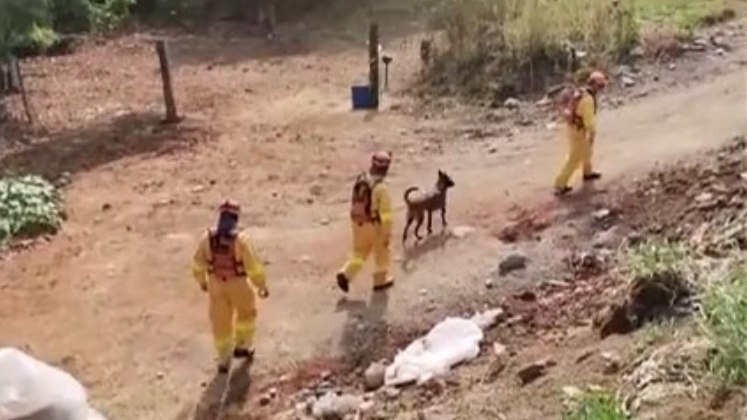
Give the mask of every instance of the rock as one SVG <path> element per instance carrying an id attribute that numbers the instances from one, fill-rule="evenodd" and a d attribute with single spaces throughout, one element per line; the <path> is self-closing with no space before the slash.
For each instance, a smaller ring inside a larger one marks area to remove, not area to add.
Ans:
<path id="1" fill-rule="evenodd" d="M 533 125 L 533 123 L 532 119 L 525 115 L 523 116 L 517 120 L 517 125 L 527 127 L 525 126 L 529 126 Z"/>
<path id="2" fill-rule="evenodd" d="M 61 188 L 70 185 L 72 179 L 71 174 L 71 173 L 66 171 L 60 174 L 54 183 L 56 187 Z"/>
<path id="3" fill-rule="evenodd" d="M 635 86 L 636 82 L 632 77 L 627 76 L 623 76 L 621 80 L 623 86 L 628 88 L 634 86 Z"/>
<path id="4" fill-rule="evenodd" d="M 262 394 L 264 395 L 260 396 L 259 403 L 260 406 L 266 406 L 270 404 L 272 400 L 271 396 L 267 394 Z"/>
<path id="5" fill-rule="evenodd" d="M 532 302 L 537 300 L 537 296 L 534 292 L 529 290 L 526 290 L 516 295 L 517 298 L 523 301 L 528 302 Z"/>
<path id="6" fill-rule="evenodd" d="M 498 342 L 494 342 L 493 345 L 493 351 L 494 355 L 498 358 L 507 358 L 508 356 L 508 352 L 506 346 Z"/>
<path id="7" fill-rule="evenodd" d="M 592 240 L 592 247 L 597 249 L 613 247 L 616 241 L 617 234 L 617 230 L 614 226 L 612 228 L 599 232 L 595 234 Z"/>
<path id="8" fill-rule="evenodd" d="M 722 48 L 717 48 L 715 51 L 716 54 L 720 56 L 724 56 L 726 54 L 726 50 Z"/>
<path id="9" fill-rule="evenodd" d="M 310 188 L 309 193 L 313 196 L 319 197 L 322 193 L 322 187 L 319 185 L 314 185 Z"/>
<path id="10" fill-rule="evenodd" d="M 364 401 L 358 406 L 358 411 L 362 413 L 368 413 L 372 411 L 375 406 L 375 402 L 373 401 Z"/>
<path id="11" fill-rule="evenodd" d="M 375 390 L 383 386 L 385 379 L 386 366 L 380 363 L 375 362 L 371 364 L 366 370 L 364 374 L 364 384 L 367 391 Z"/>
<path id="12" fill-rule="evenodd" d="M 579 388 L 574 386 L 564 386 L 562 389 L 563 394 L 565 398 L 573 400 L 583 395 L 583 391 Z"/>
<path id="13" fill-rule="evenodd" d="M 524 255 L 519 253 L 515 253 L 510 255 L 500 262 L 499 267 L 499 275 L 503 276 L 513 271 L 525 269 L 528 261 L 528 258 Z"/>
<path id="14" fill-rule="evenodd" d="M 515 98 L 509 98 L 504 101 L 504 107 L 511 110 L 519 108 L 520 104 L 519 100 Z"/>
<path id="15" fill-rule="evenodd" d="M 165 376 L 164 372 L 163 372 L 160 371 L 156 373 L 156 378 L 159 380 L 163 379 Z"/>
<path id="16" fill-rule="evenodd" d="M 600 355 L 604 362 L 604 366 L 603 373 L 608 374 L 615 374 L 620 370 L 622 365 L 622 361 L 619 355 L 613 352 L 604 352 Z"/>
<path id="17" fill-rule="evenodd" d="M 278 393 L 278 392 L 277 388 L 273 387 L 269 389 L 267 393 L 270 397 L 270 398 L 274 399 L 277 397 Z"/>
<path id="18" fill-rule="evenodd" d="M 387 399 L 392 400 L 396 399 L 401 395 L 401 391 L 397 388 L 393 387 L 388 387 L 384 388 L 383 393 Z"/>
<path id="19" fill-rule="evenodd" d="M 330 224 L 330 219 L 328 217 L 324 217 L 320 220 L 320 224 L 323 226 L 326 226 Z"/>
<path id="20" fill-rule="evenodd" d="M 595 352 L 591 350 L 587 350 L 581 354 L 576 358 L 576 364 L 581 363 L 590 358 L 594 353 Z"/>
<path id="21" fill-rule="evenodd" d="M 493 279 L 491 278 L 487 278 L 484 283 L 486 288 L 490 289 L 492 288 L 494 284 L 493 283 Z"/>
<path id="22" fill-rule="evenodd" d="M 610 335 L 615 334 L 627 334 L 633 331 L 635 327 L 629 316 L 627 305 L 618 305 L 616 304 L 602 311 L 598 318 L 598 322 L 601 326 L 600 333 L 600 338 L 605 338 Z"/>
<path id="23" fill-rule="evenodd" d="M 715 35 L 710 37 L 710 41 L 712 45 L 720 49 L 725 50 L 730 50 L 731 46 L 730 44 L 726 42 L 725 38 L 722 36 Z"/>
<path id="24" fill-rule="evenodd" d="M 489 154 L 493 154 L 497 153 L 498 148 L 496 147 L 498 146 L 490 146 L 487 151 L 488 151 Z"/>
<path id="25" fill-rule="evenodd" d="M 672 71 L 676 69 L 677 67 L 676 63 L 671 63 L 668 65 L 668 69 Z"/>
<path id="26" fill-rule="evenodd" d="M 339 396 L 331 392 L 329 392 L 314 403 L 312 410 L 312 415 L 318 419 L 342 419 L 347 415 L 356 412 L 362 403 L 362 399 L 354 395 L 344 394 Z"/>
<path id="27" fill-rule="evenodd" d="M 638 59 L 642 58 L 645 56 L 645 52 L 644 48 L 640 46 L 635 46 L 630 52 L 630 54 L 631 58 Z"/>
<path id="28" fill-rule="evenodd" d="M 102 203 L 101 210 L 103 211 L 107 211 L 111 209 L 112 207 L 110 203 L 104 203 L 103 205 Z"/>
<path id="29" fill-rule="evenodd" d="M 522 385 L 526 385 L 545 375 L 548 369 L 556 364 L 552 359 L 544 359 L 532 363 L 520 369 L 517 373 Z"/>
<path id="30" fill-rule="evenodd" d="M 500 240 L 507 243 L 511 243 L 515 242 L 519 239 L 520 233 L 520 226 L 518 222 L 512 222 L 503 227 L 499 232 L 497 236 Z"/>
<path id="31" fill-rule="evenodd" d="M 611 215 L 611 211 L 606 208 L 596 210 L 593 214 L 594 219 L 598 221 L 602 221 L 606 219 Z"/>
<path id="32" fill-rule="evenodd" d="M 451 234 L 456 238 L 461 239 L 475 232 L 475 228 L 474 228 L 470 226 L 457 226 L 452 229 Z"/>

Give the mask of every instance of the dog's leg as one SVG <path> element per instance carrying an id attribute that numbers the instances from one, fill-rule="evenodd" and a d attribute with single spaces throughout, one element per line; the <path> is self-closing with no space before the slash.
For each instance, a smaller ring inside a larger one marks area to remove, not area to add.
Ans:
<path id="1" fill-rule="evenodd" d="M 408 214 L 406 225 L 403 232 L 402 243 L 406 242 L 408 234 L 408 231 L 413 221 L 413 217 L 409 215 Z"/>
<path id="2" fill-rule="evenodd" d="M 418 240 L 422 239 L 422 237 L 420 234 L 420 230 L 424 221 L 424 215 L 422 214 L 418 216 L 418 222 L 415 229 L 415 235 Z"/>
<path id="3" fill-rule="evenodd" d="M 444 231 L 448 225 L 447 221 L 446 220 L 446 209 L 444 206 L 441 210 L 442 228 Z"/>
<path id="4" fill-rule="evenodd" d="M 428 235 L 431 235 L 432 233 L 432 211 L 429 210 L 428 213 L 428 220 L 427 229 Z"/>

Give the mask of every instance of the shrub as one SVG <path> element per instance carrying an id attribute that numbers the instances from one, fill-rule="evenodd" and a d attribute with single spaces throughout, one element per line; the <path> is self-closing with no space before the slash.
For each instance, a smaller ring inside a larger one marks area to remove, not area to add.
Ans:
<path id="1" fill-rule="evenodd" d="M 595 391 L 586 391 L 575 397 L 570 402 L 569 407 L 563 415 L 563 420 L 627 420 L 628 417 L 620 403 L 614 396 L 604 391 L 599 390 Z"/>
<path id="2" fill-rule="evenodd" d="M 701 320 L 703 329 L 714 344 L 716 351 L 710 363 L 711 369 L 725 386 L 738 385 L 742 386 L 747 384 L 747 267 L 746 263 L 742 263 L 720 281 L 714 281 L 707 286 L 702 297 Z"/>
<path id="3" fill-rule="evenodd" d="M 687 276 L 691 269 L 689 250 L 682 245 L 677 243 L 653 239 L 639 244 L 627 250 L 622 258 L 622 269 L 631 281 L 646 279 L 673 278 L 681 279 Z"/>
<path id="4" fill-rule="evenodd" d="M 62 219 L 59 196 L 54 186 L 39 176 L 25 176 L 0 178 L 0 244 L 14 237 L 30 237 L 44 233 L 53 233 L 60 227 Z"/>

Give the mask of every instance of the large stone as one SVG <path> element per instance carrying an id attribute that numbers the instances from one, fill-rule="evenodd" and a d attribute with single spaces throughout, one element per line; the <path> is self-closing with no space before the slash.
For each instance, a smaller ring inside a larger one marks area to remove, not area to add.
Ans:
<path id="1" fill-rule="evenodd" d="M 522 385 L 526 385 L 545 375 L 548 369 L 556 364 L 553 359 L 542 359 L 534 362 L 525 366 L 517 372 L 517 376 L 518 376 L 520 380 Z"/>
<path id="2" fill-rule="evenodd" d="M 503 276 L 511 272 L 519 270 L 526 268 L 528 258 L 524 255 L 520 253 L 515 253 L 510 255 L 500 262 L 499 267 L 499 275 Z"/>
<path id="3" fill-rule="evenodd" d="M 376 362 L 371 364 L 364 373 L 364 385 L 366 390 L 368 391 L 377 389 L 384 385 L 385 379 L 386 366 L 380 363 Z"/>
<path id="4" fill-rule="evenodd" d="M 517 109 L 520 105 L 520 103 L 518 99 L 514 98 L 509 98 L 504 101 L 504 107 L 508 109 Z"/>
<path id="5" fill-rule="evenodd" d="M 608 374 L 613 374 L 618 373 L 622 366 L 622 361 L 619 355 L 613 352 L 604 352 L 600 355 L 604 363 L 603 373 Z"/>

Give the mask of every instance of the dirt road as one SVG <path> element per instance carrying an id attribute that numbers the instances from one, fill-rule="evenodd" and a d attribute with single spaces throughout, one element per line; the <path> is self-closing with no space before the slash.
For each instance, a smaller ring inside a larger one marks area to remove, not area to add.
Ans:
<path id="1" fill-rule="evenodd" d="M 62 233 L 31 250 L 15 253 L 0 262 L 0 345 L 18 345 L 45 359 L 60 364 L 84 381 L 101 407 L 114 418 L 171 419 L 194 403 L 214 371 L 204 297 L 189 277 L 189 261 L 198 236 L 213 222 L 215 206 L 223 197 L 232 196 L 247 208 L 243 221 L 267 263 L 272 297 L 261 306 L 256 373 L 292 367 L 294 363 L 314 356 L 364 353 L 376 340 L 374 328 L 381 319 L 394 326 L 437 317 L 445 306 L 483 290 L 483 279 L 511 249 L 489 235 L 503 220 L 509 206 L 539 201 L 562 207 L 549 197 L 549 186 L 565 145 L 541 122 L 509 138 L 489 136 L 477 141 L 453 137 L 470 122 L 469 111 L 454 110 L 445 116 L 426 118 L 401 91 L 417 72 L 415 45 L 410 39 L 389 46 L 401 59 L 381 113 L 350 113 L 347 94 L 350 81 L 366 77 L 359 65 L 365 47 L 261 59 L 241 55 L 247 46 L 234 46 L 236 57 L 206 60 L 194 51 L 211 50 L 194 39 L 175 49 L 183 107 L 193 124 L 208 129 L 202 141 L 190 148 L 173 148 L 162 154 L 129 140 L 137 130 L 155 131 L 147 114 L 121 136 L 110 134 L 116 123 L 105 119 L 99 132 L 79 131 L 91 121 L 87 115 L 123 109 L 122 114 L 153 107 L 159 91 L 150 76 L 154 66 L 144 44 L 134 39 L 115 46 L 95 47 L 63 60 L 54 80 L 41 79 L 31 82 L 42 106 L 56 103 L 70 114 L 66 132 L 50 134 L 52 147 L 42 142 L 9 154 L 2 163 L 15 165 L 25 158 L 47 157 L 56 168 L 72 172 L 73 184 L 65 190 L 69 218 Z M 602 113 L 596 156 L 606 180 L 629 179 L 657 164 L 711 148 L 734 134 L 747 132 L 741 49 L 715 73 Z M 399 210 L 395 233 L 402 228 L 400 194 L 410 184 L 430 185 L 438 168 L 446 169 L 458 183 L 450 199 L 449 218 L 452 226 L 474 226 L 478 230 L 463 238 L 437 237 L 418 250 L 405 251 L 396 244 L 398 284 L 387 301 L 368 302 L 369 272 L 364 272 L 346 302 L 333 287 L 333 274 L 346 256 L 349 237 L 345 213 L 350 179 L 366 165 L 369 152 L 379 147 L 392 148 L 396 157 L 390 184 Z M 98 62 L 100 77 L 88 80 L 92 94 L 85 100 L 54 96 L 87 63 Z M 107 63 L 114 47 L 126 60 Z M 135 153 L 112 151 L 112 147 L 141 148 Z M 75 142 L 54 145 L 55 138 L 74 138 Z M 108 156 L 90 163 L 96 154 Z"/>

